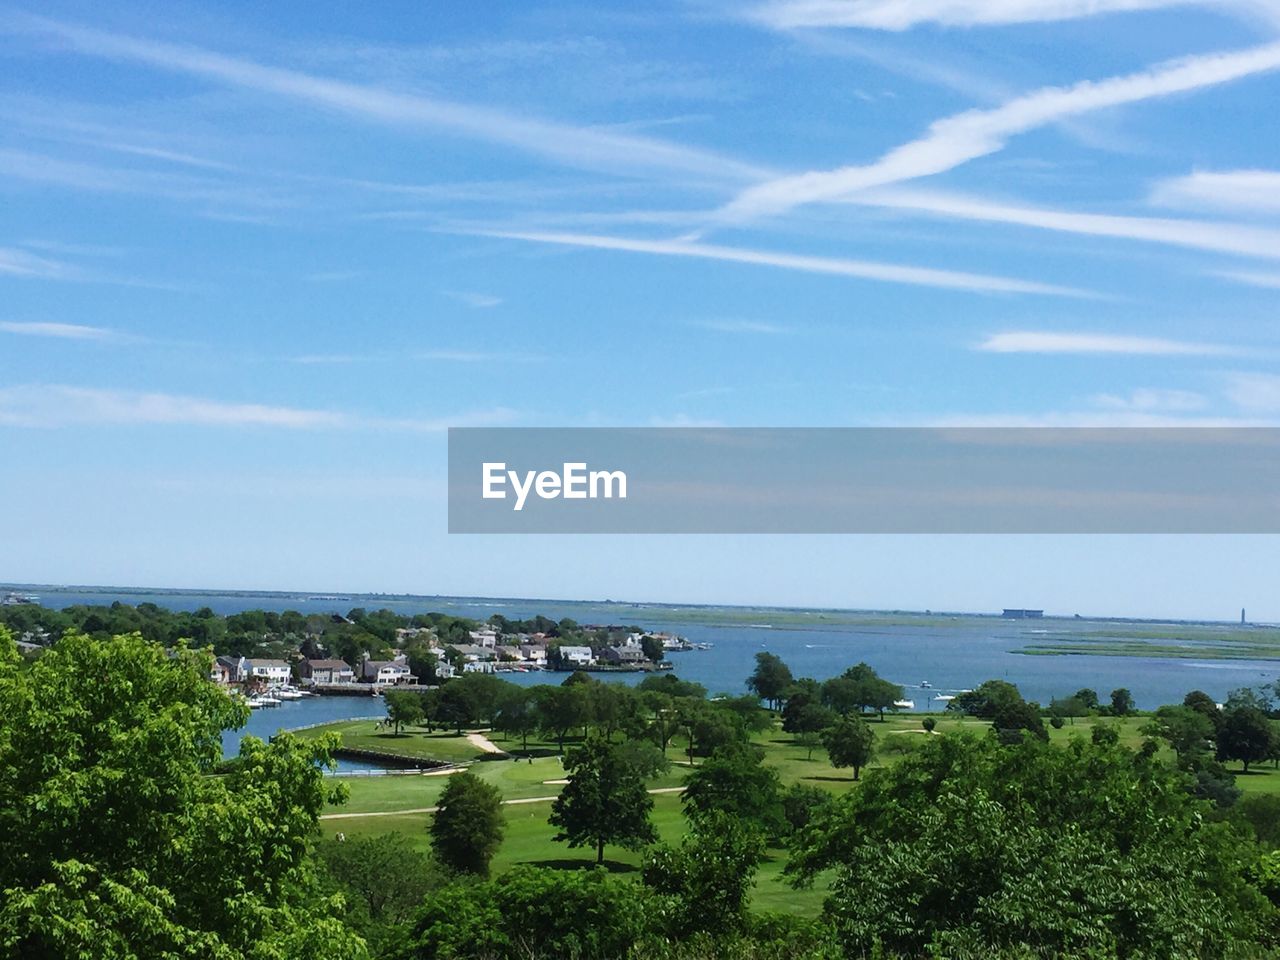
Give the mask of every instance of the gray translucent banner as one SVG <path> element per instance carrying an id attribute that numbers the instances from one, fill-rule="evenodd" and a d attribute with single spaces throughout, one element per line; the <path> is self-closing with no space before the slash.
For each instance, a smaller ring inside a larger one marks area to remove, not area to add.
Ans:
<path id="1" fill-rule="evenodd" d="M 457 428 L 449 430 L 449 531 L 457 533 L 1280 533 L 1280 429 L 1264 428 L 767 428 Z"/>

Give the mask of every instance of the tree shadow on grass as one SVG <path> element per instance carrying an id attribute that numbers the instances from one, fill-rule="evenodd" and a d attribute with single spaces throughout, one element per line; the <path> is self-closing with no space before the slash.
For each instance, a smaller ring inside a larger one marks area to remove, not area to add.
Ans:
<path id="1" fill-rule="evenodd" d="M 564 858 L 554 858 L 550 859 L 521 861 L 521 865 L 525 865 L 543 868 L 563 870 L 589 870 L 598 866 L 594 859 Z M 639 867 L 634 864 L 623 863 L 606 858 L 604 863 L 599 866 L 611 873 L 621 874 L 638 872 Z"/>
<path id="2" fill-rule="evenodd" d="M 851 783 L 856 782 L 852 776 L 811 775 L 803 777 L 804 780 L 823 782 L 842 783 Z"/>

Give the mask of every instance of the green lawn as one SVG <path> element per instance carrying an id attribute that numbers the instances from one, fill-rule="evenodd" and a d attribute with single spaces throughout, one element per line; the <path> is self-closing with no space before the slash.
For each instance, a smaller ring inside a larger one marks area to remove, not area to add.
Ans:
<path id="1" fill-rule="evenodd" d="M 468 741 L 465 736 L 460 737 L 452 733 L 431 733 L 419 728 L 409 728 L 397 735 L 387 728 L 378 729 L 376 720 L 363 719 L 331 723 L 298 731 L 294 735 L 304 739 L 312 739 L 328 733 L 338 733 L 342 739 L 343 746 L 350 749 L 368 750 L 416 759 L 428 759 L 446 762 L 458 762 L 474 760 L 484 756 L 484 752 Z"/>
<path id="2" fill-rule="evenodd" d="M 446 775 L 416 774 L 342 778 L 351 792 L 349 802 L 324 813 L 393 813 L 389 816 L 359 816 L 321 821 L 321 832 L 328 837 L 340 832 L 350 836 L 400 832 L 426 850 L 431 814 L 397 814 L 435 805 L 448 780 Z M 508 827 L 506 838 L 495 860 L 494 869 L 499 872 L 518 864 L 534 864 L 569 869 L 590 867 L 594 861 L 593 852 L 553 842 L 554 829 L 547 822 L 550 800 L 504 806 Z M 470 771 L 498 787 L 505 800 L 554 797 L 560 790 L 564 772 L 553 743 L 529 740 L 534 760 L 494 759 L 469 764 Z M 811 752 L 777 727 L 753 738 L 765 751 L 765 763 L 777 770 L 784 786 L 802 782 L 837 794 L 857 788 L 850 770 L 833 768 L 821 747 Z M 312 735 L 336 728 L 351 745 L 375 743 L 374 749 L 387 749 L 387 743 L 405 744 L 404 755 L 472 761 L 481 755 L 464 739 L 452 734 L 429 734 L 415 730 L 399 738 L 373 731 L 373 721 L 356 721 L 303 732 Z M 827 890 L 822 882 L 807 890 L 794 890 L 781 876 L 787 858 L 784 850 L 772 850 L 758 872 L 753 902 L 756 908 L 812 916 L 818 913 Z M 878 755 L 872 767 L 893 763 L 926 737 L 918 714 L 870 721 L 875 732 Z M 1142 743 L 1146 716 L 1121 719 L 1083 718 L 1070 721 L 1060 730 L 1049 729 L 1052 742 L 1065 743 L 1073 737 L 1089 738 L 1094 725 L 1118 725 L 1122 743 L 1134 749 Z M 677 842 L 686 828 L 678 794 L 655 794 L 653 819 L 662 841 Z M 683 743 L 677 740 L 667 749 L 671 770 L 649 782 L 650 789 L 679 786 L 689 771 Z M 1237 776 L 1237 786 L 1249 793 L 1280 792 L 1280 770 L 1258 767 L 1247 776 Z M 935 715 L 935 736 L 964 732 L 982 736 L 988 729 L 986 722 Z M 607 847 L 606 867 L 621 872 L 636 870 L 643 854 Z M 502 748 L 518 752 L 520 744 L 491 737 Z M 1230 764 L 1232 771 L 1239 774 L 1239 764 Z"/>

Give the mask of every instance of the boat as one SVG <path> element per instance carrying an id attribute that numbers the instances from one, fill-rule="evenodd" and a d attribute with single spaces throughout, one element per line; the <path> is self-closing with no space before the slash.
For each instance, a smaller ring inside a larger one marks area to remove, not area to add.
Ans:
<path id="1" fill-rule="evenodd" d="M 285 687 L 276 689 L 272 692 L 274 696 L 282 700 L 295 700 L 302 699 L 304 693 L 293 688 Z"/>
<path id="2" fill-rule="evenodd" d="M 257 698 L 260 706 L 269 707 L 279 706 L 282 700 L 270 695 L 264 695 Z"/>
<path id="3" fill-rule="evenodd" d="M 921 689 L 930 689 L 932 685 L 928 680 L 922 680 L 919 685 Z"/>
<path id="4" fill-rule="evenodd" d="M 933 698 L 934 701 L 939 702 L 949 703 L 955 699 L 955 697 L 951 695 L 938 695 Z"/>
<path id="5" fill-rule="evenodd" d="M 893 706 L 898 709 L 905 709 L 910 710 L 915 708 L 914 700 L 904 699 L 902 700 L 898 700 L 894 702 Z"/>
<path id="6" fill-rule="evenodd" d="M 24 594 L 16 592 L 9 592 L 4 597 L 0 604 L 7 606 L 26 605 L 33 605 L 39 603 L 39 598 L 33 595 Z"/>

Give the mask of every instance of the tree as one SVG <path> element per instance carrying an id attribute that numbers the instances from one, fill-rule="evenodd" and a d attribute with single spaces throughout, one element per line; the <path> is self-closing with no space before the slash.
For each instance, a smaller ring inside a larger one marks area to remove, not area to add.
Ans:
<path id="1" fill-rule="evenodd" d="M 1207 752 L 1216 732 L 1213 722 L 1201 711 L 1187 705 L 1161 706 L 1155 713 L 1151 721 L 1143 727 L 1143 732 L 1164 739 L 1181 759 L 1193 754 Z"/>
<path id="2" fill-rule="evenodd" d="M 354 837 L 323 841 L 317 845 L 316 854 L 330 888 L 344 896 L 346 909 L 345 922 L 373 946 L 375 955 L 382 955 L 381 945 L 395 935 L 397 926 L 410 920 L 428 894 L 443 885 L 444 874 L 432 859 L 414 849 L 408 837 L 398 833 L 366 837 Z"/>
<path id="3" fill-rule="evenodd" d="M 999 708 L 1010 703 L 1022 702 L 1022 697 L 1016 685 L 1000 680 L 988 680 L 979 685 L 976 689 L 958 694 L 947 706 L 947 710 L 984 719 L 992 719 Z"/>
<path id="4" fill-rule="evenodd" d="M 490 861 L 502 842 L 506 826 L 501 807 L 501 793 L 498 788 L 465 770 L 450 776 L 440 799 L 430 827 L 432 848 L 441 863 L 455 872 L 484 876 L 488 874 Z"/>
<path id="5" fill-rule="evenodd" d="M 764 853 L 764 840 L 752 826 L 735 817 L 718 814 L 696 823 L 679 847 L 660 846 L 647 855 L 641 872 L 645 886 L 671 899 L 672 920 L 665 933 L 684 938 L 699 931 L 720 935 L 741 930 L 746 922 L 748 899 L 757 868 Z"/>
<path id="6" fill-rule="evenodd" d="M 648 634 L 643 634 L 640 641 L 642 650 L 646 658 L 651 662 L 656 664 L 662 662 L 665 657 L 665 649 L 661 640 Z"/>
<path id="7" fill-rule="evenodd" d="M 1254 707 L 1239 707 L 1224 714 L 1222 726 L 1217 735 L 1217 758 L 1224 761 L 1237 760 L 1242 762 L 1244 773 L 1248 772 L 1250 763 L 1266 760 L 1271 753 L 1272 745 L 1271 723 L 1262 711 Z"/>
<path id="8" fill-rule="evenodd" d="M 790 871 L 800 879 L 835 870 L 826 914 L 849 956 L 975 956 L 1224 957 L 1254 940 L 1270 911 L 1244 873 L 1251 859 L 1231 825 L 1209 822 L 1203 805 L 1183 789 L 1184 775 L 1159 761 L 1119 746 L 1076 740 L 1064 747 L 1031 740 L 1010 749 L 990 737 L 930 737 L 900 762 L 870 772 L 859 789 L 834 799 L 794 841 Z"/>
<path id="9" fill-rule="evenodd" d="M 494 728 L 508 735 L 515 735 L 521 737 L 521 748 L 531 764 L 533 759 L 528 750 L 528 737 L 542 727 L 544 721 L 540 711 L 540 702 L 535 689 L 518 687 L 513 684 L 505 693 L 503 700 L 494 719 Z"/>
<path id="10" fill-rule="evenodd" d="M 717 751 L 688 776 L 682 800 L 687 815 L 693 822 L 705 822 L 718 815 L 727 815 L 752 824 L 768 838 L 780 837 L 785 830 L 785 818 L 781 800 L 781 783 L 776 771 L 764 765 L 762 751 L 756 747 L 744 744 Z"/>
<path id="11" fill-rule="evenodd" d="M 1110 692 L 1110 708 L 1112 715 L 1119 717 L 1127 716 L 1135 711 L 1135 705 L 1131 692 L 1126 688 L 1118 688 Z"/>
<path id="12" fill-rule="evenodd" d="M 424 717 L 423 703 L 419 694 L 413 691 L 399 690 L 389 690 L 384 693 L 383 698 L 386 706 L 388 719 L 393 723 L 395 735 L 399 735 L 403 726 L 420 723 Z"/>
<path id="13" fill-rule="evenodd" d="M 364 948 L 335 915 L 337 905 L 322 896 L 309 863 L 309 848 L 323 807 L 344 794 L 323 776 L 335 740 L 303 741 L 284 733 L 268 744 L 246 736 L 235 768 L 221 777 L 208 775 L 221 760 L 221 733 L 245 722 L 248 710 L 208 681 L 212 661 L 208 654 L 179 648 L 168 651 L 138 634 L 102 638 L 69 632 L 31 664 L 20 664 L 10 636 L 0 628 L 0 891 L 0 941 L 7 956 L 41 957 L 293 956 L 308 942 L 322 958 L 364 957 Z"/>
<path id="14" fill-rule="evenodd" d="M 920 722 L 925 733 L 932 734 L 936 727 L 936 718 L 929 716 L 931 717 L 926 717 Z"/>
<path id="15" fill-rule="evenodd" d="M 1215 700 L 1203 691 L 1195 690 L 1187 694 L 1183 701 L 1183 705 L 1200 713 L 1208 719 L 1213 725 L 1215 732 L 1222 726 L 1223 714 Z"/>
<path id="16" fill-rule="evenodd" d="M 570 847 L 595 846 L 597 864 L 603 864 L 605 844 L 614 844 L 629 849 L 637 849 L 656 840 L 656 833 L 649 819 L 653 803 L 640 772 L 619 746 L 593 735 L 581 747 L 568 751 L 564 763 L 568 776 L 568 783 L 553 803 L 549 822 L 560 829 L 553 839 L 568 842 Z"/>
<path id="17" fill-rule="evenodd" d="M 556 739 L 559 753 L 563 755 L 565 738 L 571 730 L 586 723 L 589 717 L 589 706 L 586 692 L 581 684 L 566 684 L 559 686 L 540 686 L 536 688 L 535 698 L 541 729 Z"/>
<path id="18" fill-rule="evenodd" d="M 756 666 L 746 682 L 748 689 L 767 702 L 772 709 L 778 709 L 784 693 L 793 681 L 791 671 L 777 655 L 762 651 L 755 654 Z"/>
<path id="19" fill-rule="evenodd" d="M 1048 741 L 1048 735 L 1038 705 L 1021 700 L 1004 703 L 998 707 L 992 718 L 992 725 L 998 736 L 1006 742 L 1020 742 L 1025 732 L 1043 741 Z"/>
<path id="20" fill-rule="evenodd" d="M 868 724 L 859 718 L 848 716 L 827 729 L 822 735 L 822 742 L 834 767 L 852 767 L 855 781 L 859 780 L 861 769 L 870 763 L 874 753 L 874 732 Z"/>
<path id="21" fill-rule="evenodd" d="M 1100 703 L 1097 692 L 1090 688 L 1082 688 L 1073 695 L 1073 698 L 1083 704 L 1086 710 L 1091 711 L 1098 710 Z"/>
<path id="22" fill-rule="evenodd" d="M 1258 843 L 1272 849 L 1280 846 L 1280 795 L 1263 793 L 1250 795 L 1243 798 L 1238 805 L 1239 816 L 1249 824 Z"/>

